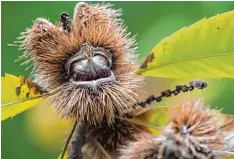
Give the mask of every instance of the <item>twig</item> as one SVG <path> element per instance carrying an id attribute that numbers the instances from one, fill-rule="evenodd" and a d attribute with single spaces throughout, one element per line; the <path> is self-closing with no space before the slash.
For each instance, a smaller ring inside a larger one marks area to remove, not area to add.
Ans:
<path id="1" fill-rule="evenodd" d="M 61 159 L 64 159 L 64 156 L 68 147 L 70 141 L 72 137 L 74 132 L 77 125 L 77 121 L 75 121 L 75 122 L 69 136 L 67 139 L 66 143 L 63 150 L 61 157 Z"/>
<path id="2" fill-rule="evenodd" d="M 144 107 L 148 104 L 151 104 L 151 102 L 156 101 L 156 102 L 160 102 L 161 101 L 163 97 L 169 97 L 173 94 L 175 96 L 179 94 L 181 92 L 185 92 L 194 90 L 194 88 L 201 89 L 203 89 L 207 87 L 207 83 L 201 80 L 195 80 L 191 82 L 190 81 L 189 86 L 183 85 L 177 85 L 175 90 L 166 90 L 160 93 L 162 94 L 158 96 L 151 95 L 144 101 L 137 104 L 143 107 Z"/>
<path id="3" fill-rule="evenodd" d="M 64 12 L 62 13 L 61 13 L 60 17 L 60 21 L 62 25 L 63 30 L 69 32 L 67 33 L 71 32 L 71 21 L 69 17 L 69 14 L 65 12 Z"/>

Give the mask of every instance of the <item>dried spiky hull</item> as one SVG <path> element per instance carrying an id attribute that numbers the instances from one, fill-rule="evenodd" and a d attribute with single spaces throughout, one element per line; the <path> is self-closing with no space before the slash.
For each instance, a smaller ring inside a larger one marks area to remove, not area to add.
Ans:
<path id="1" fill-rule="evenodd" d="M 100 123 L 105 116 L 110 123 L 117 115 L 122 116 L 135 110 L 136 108 L 135 104 L 138 100 L 138 89 L 141 78 L 137 77 L 133 74 L 137 67 L 135 64 L 135 40 L 129 36 L 123 23 L 119 17 L 122 11 L 111 9 L 109 5 L 93 5 L 85 3 L 78 3 L 75 9 L 73 20 L 69 24 L 69 29 L 64 30 L 65 27 L 60 25 L 54 25 L 46 19 L 39 18 L 35 21 L 33 26 L 19 39 L 21 42 L 21 49 L 25 49 L 25 53 L 19 58 L 27 60 L 23 63 L 28 64 L 33 61 L 35 82 L 39 84 L 43 89 L 54 94 L 46 99 L 48 103 L 55 106 L 62 117 L 77 118 L 93 123 Z M 116 81 L 98 87 L 94 93 L 89 89 L 76 86 L 69 82 L 69 78 L 65 66 L 67 61 L 80 50 L 81 46 L 86 43 L 95 47 L 101 47 L 111 53 L 112 61 L 111 71 L 114 73 Z"/>
<path id="2" fill-rule="evenodd" d="M 186 139 L 178 135 L 174 135 L 168 136 L 166 139 L 165 137 L 157 138 L 154 137 L 149 134 L 141 134 L 141 139 L 136 142 L 131 144 L 127 146 L 125 150 L 122 149 L 122 155 L 119 159 L 178 159 L 219 159 L 215 156 L 214 152 L 205 145 L 202 145 L 196 142 L 196 140 L 189 138 Z"/>
<path id="3" fill-rule="evenodd" d="M 134 137 L 138 140 L 134 142 L 130 142 L 125 146 L 120 149 L 121 155 L 121 159 L 189 159 L 219 159 L 224 158 L 229 155 L 234 157 L 234 154 L 232 148 L 234 145 L 232 142 L 233 136 L 233 127 L 232 123 L 234 119 L 233 117 L 229 120 L 224 119 L 220 112 L 216 110 L 212 110 L 207 106 L 206 106 L 202 100 L 198 100 L 193 102 L 185 101 L 181 104 L 179 108 L 171 107 L 169 110 L 170 118 L 171 122 L 167 126 L 161 133 L 161 136 L 157 137 L 147 133 L 141 133 Z"/>

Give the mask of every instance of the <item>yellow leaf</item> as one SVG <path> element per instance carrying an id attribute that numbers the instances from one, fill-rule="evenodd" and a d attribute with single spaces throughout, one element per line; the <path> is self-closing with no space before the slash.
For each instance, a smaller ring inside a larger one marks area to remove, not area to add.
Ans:
<path id="1" fill-rule="evenodd" d="M 143 111 L 137 112 L 138 113 L 134 115 L 136 116 L 132 119 L 136 124 L 141 125 L 145 127 L 147 127 L 148 131 L 154 135 L 157 136 L 160 134 L 161 130 L 164 126 L 168 124 L 169 120 L 167 113 L 168 109 L 168 107 L 166 106 L 162 106 L 152 107 L 151 105 L 151 107 L 143 109 Z"/>
<path id="2" fill-rule="evenodd" d="M 177 79 L 186 78 L 234 78 L 234 18 L 234 11 L 230 11 L 207 19 L 203 19 L 188 27 L 183 28 L 178 31 L 172 35 L 164 39 L 157 45 L 153 49 L 150 55 L 146 59 L 137 72 L 137 73 L 145 76 L 149 76 L 171 78 Z"/>
<path id="3" fill-rule="evenodd" d="M 22 76 L 18 77 L 9 74 L 5 74 L 5 75 L 6 76 L 1 78 L 2 90 L 1 90 L 2 95 L 1 100 L 2 105 L 1 107 L 2 115 L 1 119 L 2 121 L 8 118 L 13 117 L 18 114 L 24 111 L 37 105 L 43 99 L 40 88 L 35 84 L 31 81 L 26 79 Z"/>
<path id="4" fill-rule="evenodd" d="M 70 151 L 70 148 L 68 148 L 65 153 L 63 159 L 67 159 Z M 62 152 L 58 157 L 58 159 L 61 159 L 62 156 Z"/>

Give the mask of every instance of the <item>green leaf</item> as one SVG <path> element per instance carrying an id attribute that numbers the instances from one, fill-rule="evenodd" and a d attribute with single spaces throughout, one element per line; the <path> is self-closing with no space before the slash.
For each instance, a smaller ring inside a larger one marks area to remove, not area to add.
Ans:
<path id="1" fill-rule="evenodd" d="M 149 76 L 171 78 L 177 79 L 184 78 L 234 78 L 234 11 L 230 11 L 207 19 L 203 19 L 188 27 L 183 28 L 178 31 L 172 35 L 164 39 L 157 45 L 153 49 L 150 55 L 146 59 L 137 72 L 137 73 L 145 76 Z"/>
<path id="2" fill-rule="evenodd" d="M 5 77 L 1 77 L 2 87 L 2 96 L 1 103 L 2 103 L 1 107 L 2 115 L 1 119 L 2 121 L 8 118 L 13 117 L 18 114 L 26 110 L 35 106 L 40 102 L 43 100 L 43 99 L 40 88 L 35 84 L 32 81 L 28 80 L 21 76 L 19 77 L 13 76 L 15 75 L 6 74 Z"/>

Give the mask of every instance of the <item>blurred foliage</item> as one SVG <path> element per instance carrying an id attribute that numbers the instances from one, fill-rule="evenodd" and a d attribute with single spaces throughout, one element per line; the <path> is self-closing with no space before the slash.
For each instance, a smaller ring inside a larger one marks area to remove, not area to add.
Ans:
<path id="1" fill-rule="evenodd" d="M 39 147 L 53 152 L 57 152 L 63 148 L 64 147 L 64 143 L 69 135 L 71 129 L 73 125 L 72 121 L 66 119 L 62 119 L 58 118 L 57 113 L 55 107 L 49 107 L 42 102 L 40 105 L 35 108 L 29 113 L 25 113 L 25 125 L 27 132 L 29 138 L 34 142 L 36 146 L 40 146 Z"/>
<path id="2" fill-rule="evenodd" d="M 188 26 L 204 17 L 208 17 L 223 13 L 234 9 L 234 2 L 110 2 L 115 4 L 114 8 L 122 8 L 124 14 L 122 16 L 125 21 L 129 31 L 137 35 L 139 58 L 139 62 L 142 62 L 156 44 L 165 37 L 168 36 L 184 26 Z M 29 158 L 40 159 L 47 159 L 56 158 L 61 151 L 58 147 L 63 144 L 64 138 L 63 134 L 70 128 L 64 124 L 60 124 L 56 117 L 56 113 L 49 113 L 50 111 L 41 107 L 30 110 L 17 116 L 12 120 L 8 119 L 2 123 L 2 159 L 25 159 Z M 32 25 L 32 21 L 39 17 L 49 18 L 53 22 L 58 21 L 61 12 L 67 11 L 72 16 L 74 7 L 77 2 L 2 2 L 2 58 L 2 76 L 6 73 L 25 76 L 29 75 L 29 71 L 25 71 L 25 67 L 19 67 L 20 63 L 13 61 L 22 53 L 16 49 L 18 48 L 7 46 L 7 44 L 13 43 L 17 36 L 28 27 Z M 207 89 L 203 91 L 196 91 L 190 95 L 185 95 L 181 97 L 174 97 L 164 102 L 167 104 L 182 98 L 188 98 L 188 96 L 203 96 L 207 102 L 214 107 L 225 108 L 223 112 L 234 114 L 233 100 L 234 88 L 234 80 L 230 79 L 223 79 L 221 80 L 207 80 L 209 85 Z M 160 78 L 147 78 L 148 84 L 143 89 L 147 92 L 141 97 L 144 98 L 151 93 L 156 94 L 165 89 L 173 88 L 176 83 L 183 84 L 190 82 L 186 79 L 177 81 Z"/>

